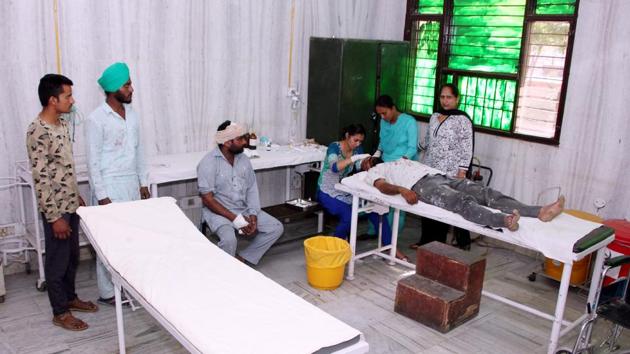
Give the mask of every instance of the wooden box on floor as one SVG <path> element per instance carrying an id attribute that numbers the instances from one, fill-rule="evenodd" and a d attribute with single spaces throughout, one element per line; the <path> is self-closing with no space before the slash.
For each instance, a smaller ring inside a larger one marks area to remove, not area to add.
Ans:
<path id="1" fill-rule="evenodd" d="M 469 252 L 438 242 L 432 242 L 417 249 L 416 274 L 401 279 L 398 283 L 395 301 L 395 311 L 441 332 L 447 332 L 478 314 L 486 264 L 485 257 L 475 253 Z"/>

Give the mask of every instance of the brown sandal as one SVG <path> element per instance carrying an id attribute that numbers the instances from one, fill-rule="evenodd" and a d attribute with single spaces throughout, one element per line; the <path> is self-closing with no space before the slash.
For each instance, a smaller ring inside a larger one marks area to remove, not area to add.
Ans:
<path id="1" fill-rule="evenodd" d="M 70 311 L 71 310 L 81 312 L 94 312 L 98 311 L 98 306 L 93 303 L 90 301 L 84 301 L 80 300 L 78 297 L 68 303 L 68 307 Z"/>
<path id="2" fill-rule="evenodd" d="M 81 331 L 85 330 L 89 327 L 87 323 L 73 316 L 71 312 L 67 312 L 60 315 L 54 316 L 52 321 L 54 325 L 61 327 L 67 330 L 74 331 Z"/>

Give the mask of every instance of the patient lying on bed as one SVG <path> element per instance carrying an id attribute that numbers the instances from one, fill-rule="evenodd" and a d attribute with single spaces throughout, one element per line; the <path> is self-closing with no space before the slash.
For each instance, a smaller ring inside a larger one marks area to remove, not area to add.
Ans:
<path id="1" fill-rule="evenodd" d="M 512 231 L 517 231 L 519 216 L 535 217 L 545 222 L 550 221 L 563 211 L 565 201 L 563 195 L 554 203 L 544 206 L 534 206 L 526 205 L 514 199 L 499 192 L 466 179 L 458 179 L 446 176 L 440 171 L 415 161 L 404 159 L 383 163 L 379 158 L 370 158 L 362 165 L 368 170 L 366 182 L 385 194 L 392 195 L 400 194 L 409 204 L 416 204 L 419 200 L 425 203 L 437 206 L 460 215 L 465 219 L 475 223 L 492 227 L 504 227 Z M 496 209 L 501 212 L 493 212 L 485 207 Z"/>

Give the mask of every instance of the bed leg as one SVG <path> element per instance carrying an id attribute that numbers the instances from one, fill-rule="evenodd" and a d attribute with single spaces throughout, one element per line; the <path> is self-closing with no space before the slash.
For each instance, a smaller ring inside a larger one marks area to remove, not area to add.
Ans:
<path id="1" fill-rule="evenodd" d="M 324 211 L 322 210 L 316 212 L 318 221 L 317 222 L 317 232 L 322 235 L 324 223 Z"/>
<path id="2" fill-rule="evenodd" d="M 150 187 L 151 197 L 156 198 L 158 197 L 158 187 L 157 183 L 152 183 L 154 184 L 150 184 Z"/>
<path id="3" fill-rule="evenodd" d="M 390 255 L 391 259 L 396 259 L 397 243 L 399 224 L 400 213 L 400 209 L 396 208 L 395 210 L 394 208 L 393 224 L 391 227 L 391 244 Z M 391 260 L 387 263 L 390 265 L 395 265 L 396 263 L 397 262 Z"/>
<path id="4" fill-rule="evenodd" d="M 600 288 L 602 285 L 602 271 L 605 258 L 606 247 L 601 247 L 603 248 L 598 249 L 596 255 L 594 264 L 592 268 L 592 273 L 591 280 L 587 302 L 588 306 L 593 306 L 597 301 L 596 297 L 599 297 Z M 589 326 L 586 336 L 586 343 L 590 343 L 591 334 L 592 330 L 592 326 Z M 595 311 L 595 308 L 591 308 L 591 311 Z"/>
<path id="5" fill-rule="evenodd" d="M 563 267 L 563 271 L 559 288 L 558 296 L 550 338 L 547 353 L 550 354 L 554 354 L 558 346 L 566 302 L 572 269 L 572 263 L 564 263 Z"/>
<path id="6" fill-rule="evenodd" d="M 354 266 L 356 251 L 357 230 L 358 220 L 359 196 L 353 195 L 352 203 L 351 216 L 350 242 L 351 256 L 350 260 L 348 263 L 348 269 L 346 279 L 350 280 L 354 280 Z"/>
<path id="7" fill-rule="evenodd" d="M 119 354 L 126 354 L 125 341 L 124 326 L 122 309 L 122 305 L 121 286 L 118 284 L 114 284 L 115 295 L 117 324 L 119 344 Z"/>

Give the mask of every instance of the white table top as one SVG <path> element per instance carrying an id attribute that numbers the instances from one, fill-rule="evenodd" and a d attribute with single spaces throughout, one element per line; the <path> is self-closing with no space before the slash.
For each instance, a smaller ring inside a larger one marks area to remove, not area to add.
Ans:
<path id="1" fill-rule="evenodd" d="M 178 154 L 162 155 L 149 158 L 149 184 L 158 184 L 197 178 L 197 174 L 196 169 L 198 164 L 209 151 Z M 261 157 L 250 158 L 254 170 L 260 170 L 298 165 L 303 164 L 322 161 L 325 155 L 326 147 L 319 145 L 296 147 L 280 146 L 267 150 L 258 148 L 258 152 Z"/>
<path id="2" fill-rule="evenodd" d="M 195 152 L 153 156 L 148 158 L 149 180 L 149 184 L 157 184 L 194 179 L 196 178 L 196 169 L 198 164 L 201 160 L 209 151 Z M 326 147 L 321 145 L 295 146 L 276 146 L 269 149 L 258 148 L 259 157 L 251 158 L 251 162 L 254 170 L 260 170 L 292 166 L 322 161 L 325 157 Z M 31 182 L 30 167 L 25 161 L 17 164 L 22 167 L 17 170 L 18 175 L 27 182 Z M 84 162 L 78 162 L 76 166 L 77 177 L 79 182 L 85 182 L 88 180 L 87 171 L 87 167 Z M 81 161 L 86 159 L 77 158 L 76 160 Z"/>

